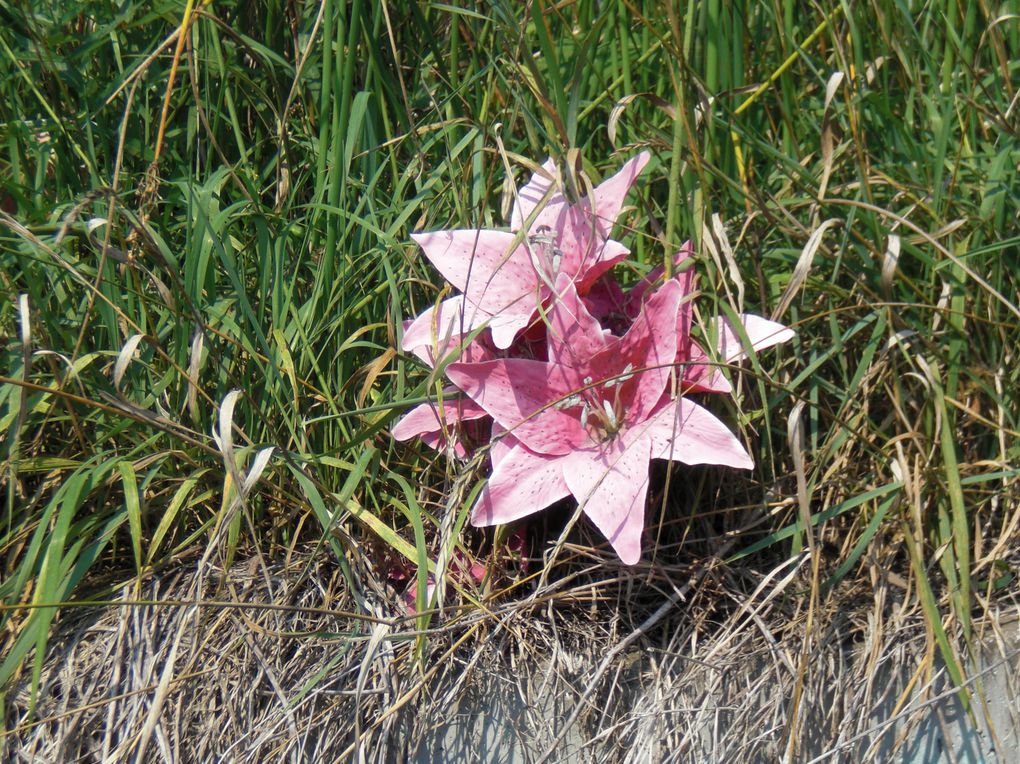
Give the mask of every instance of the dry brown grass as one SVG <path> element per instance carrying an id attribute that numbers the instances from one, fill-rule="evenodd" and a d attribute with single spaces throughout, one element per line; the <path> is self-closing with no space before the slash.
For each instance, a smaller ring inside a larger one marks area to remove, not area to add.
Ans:
<path id="1" fill-rule="evenodd" d="M 888 560 L 871 559 L 860 576 L 819 597 L 810 619 L 812 567 L 809 553 L 762 569 L 689 557 L 685 565 L 647 567 L 634 576 L 604 564 L 583 564 L 592 551 L 566 544 L 562 554 L 572 574 L 491 598 L 488 610 L 447 608 L 445 617 L 429 631 L 422 661 L 416 660 L 414 621 L 400 614 L 399 597 L 365 567 L 354 572 L 362 591 L 350 592 L 337 568 L 305 559 L 268 564 L 260 556 L 233 567 L 227 576 L 208 575 L 202 602 L 195 601 L 196 563 L 151 579 L 110 606 L 65 609 L 45 667 L 35 716 L 29 715 L 27 677 L 8 705 L 5 761 L 511 761 L 596 761 L 864 761 L 885 762 L 915 747 L 933 701 L 952 692 L 908 580 L 889 572 Z M 1013 686 L 1019 669 L 1016 587 L 997 595 L 975 627 L 985 665 Z M 977 702 L 974 720 L 1003 715 Z M 712 546 L 708 539 L 690 544 L 691 550 Z M 1005 739 L 1020 726 L 996 731 Z"/>

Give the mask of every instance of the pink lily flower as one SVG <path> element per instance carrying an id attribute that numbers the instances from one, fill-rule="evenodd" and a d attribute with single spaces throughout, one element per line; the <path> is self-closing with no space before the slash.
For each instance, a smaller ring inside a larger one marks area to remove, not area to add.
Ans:
<path id="1" fill-rule="evenodd" d="M 402 340 L 402 348 L 416 356 L 431 368 L 454 352 L 460 350 L 459 360 L 480 362 L 496 356 L 481 336 L 464 346 L 463 339 L 468 332 L 460 332 L 460 320 L 463 316 L 464 300 L 463 295 L 457 295 L 430 307 L 415 319 L 405 322 Z"/>
<path id="2" fill-rule="evenodd" d="M 677 329 L 684 289 L 678 280 L 669 280 L 649 298 L 623 338 L 609 336 L 586 308 L 569 277 L 562 276 L 555 282 L 559 298 L 548 311 L 549 362 L 503 358 L 479 363 L 455 363 L 447 367 L 447 376 L 509 432 L 489 481 L 472 511 L 473 525 L 503 524 L 537 511 L 572 494 L 626 564 L 635 564 L 640 558 L 650 459 L 670 459 L 690 464 L 718 464 L 750 469 L 753 461 L 727 427 L 707 410 L 682 397 L 670 398 L 667 394 L 678 350 Z"/>
<path id="3" fill-rule="evenodd" d="M 732 387 L 721 371 L 720 365 L 734 365 L 748 356 L 739 334 L 728 319 L 718 316 L 714 322 L 717 362 L 713 363 L 708 353 L 690 335 L 693 322 L 693 298 L 697 288 L 697 275 L 694 268 L 688 268 L 674 277 L 681 285 L 685 297 L 677 321 L 678 349 L 677 362 L 682 368 L 682 392 L 732 393 Z M 626 325 L 638 315 L 643 299 L 650 289 L 662 276 L 663 268 L 659 266 L 653 269 L 625 294 L 612 278 L 603 278 L 594 286 L 586 299 L 602 322 L 617 326 Z M 787 327 L 753 314 L 741 314 L 739 318 L 752 350 L 757 352 L 790 339 L 797 333 Z M 675 256 L 675 264 L 679 267 L 694 254 L 693 244 L 688 240 Z"/>
<path id="4" fill-rule="evenodd" d="M 444 399 L 442 403 L 430 401 L 419 405 L 407 412 L 391 429 L 391 436 L 398 441 L 406 441 L 418 436 L 427 446 L 442 452 L 451 446 L 456 457 L 464 458 L 469 454 L 471 437 L 464 438 L 465 423 L 478 421 L 488 417 L 487 412 L 470 399 L 459 397 L 457 389 L 447 388 L 444 392 Z"/>
<path id="5" fill-rule="evenodd" d="M 468 455 L 469 447 L 461 431 L 463 423 L 481 420 L 488 417 L 487 413 L 471 400 L 462 397 L 455 388 L 449 387 L 443 390 L 443 401 L 429 401 L 412 408 L 391 428 L 391 434 L 397 441 L 405 441 L 417 437 L 433 449 L 442 451 L 451 446 L 455 455 L 462 458 Z M 485 342 L 478 337 L 461 349 L 452 337 L 446 336 L 417 344 L 410 350 L 430 368 L 435 368 L 437 361 L 460 349 L 459 358 L 467 362 L 477 362 L 491 359 L 496 356 Z M 432 317 L 432 308 L 425 315 Z M 442 321 L 442 310 L 438 318 Z M 430 332 L 437 327 L 429 327 Z"/>
<path id="6" fill-rule="evenodd" d="M 627 162 L 619 172 L 594 189 L 592 196 L 571 205 L 560 192 L 553 192 L 541 210 L 537 207 L 554 182 L 554 165 L 550 159 L 519 192 L 511 217 L 511 230 L 449 230 L 411 235 L 440 273 L 463 294 L 441 303 L 438 317 L 428 311 L 413 322 L 403 340 L 402 348 L 409 352 L 431 342 L 434 327 L 440 327 L 437 336 L 454 338 L 487 324 L 495 347 L 504 350 L 510 347 L 518 333 L 532 323 L 537 308 L 551 297 L 551 288 L 560 273 L 568 275 L 582 294 L 610 268 L 629 254 L 627 247 L 607 237 L 622 208 L 623 200 L 650 156 L 646 151 Z M 531 214 L 536 215 L 522 240 L 520 233 Z"/>
<path id="7" fill-rule="evenodd" d="M 389 580 L 395 584 L 406 583 L 406 588 L 402 597 L 404 607 L 408 615 L 417 615 L 417 584 L 415 579 L 417 572 L 416 566 L 400 562 L 392 566 L 388 575 Z M 473 561 L 458 549 L 455 549 L 450 564 L 449 573 L 466 586 L 472 579 L 475 584 L 481 584 L 484 580 L 487 572 L 486 567 L 477 561 Z M 436 580 L 433 574 L 429 572 L 427 579 L 425 597 L 425 602 L 430 603 L 436 588 Z"/>
<path id="8" fill-rule="evenodd" d="M 732 393 L 732 387 L 723 374 L 718 364 L 733 365 L 747 357 L 748 352 L 729 319 L 716 316 L 715 323 L 717 365 L 713 363 L 706 352 L 696 343 L 692 342 L 683 376 L 684 392 Z M 789 340 L 796 336 L 796 332 L 783 325 L 753 314 L 742 314 L 739 316 L 744 331 L 751 343 L 751 349 L 756 353 L 769 347 Z"/>
<path id="9" fill-rule="evenodd" d="M 663 266 L 659 265 L 650 270 L 642 279 L 625 292 L 612 275 L 607 273 L 594 284 L 585 297 L 585 304 L 601 323 L 615 330 L 622 335 L 639 313 L 644 298 L 654 286 L 662 280 L 664 270 Z M 674 276 L 681 284 L 685 297 L 693 294 L 696 288 L 696 275 L 693 267 L 677 272 Z M 678 268 L 694 254 L 693 243 L 688 240 L 681 247 L 674 257 L 674 263 Z M 682 320 L 689 321 L 690 311 L 689 306 L 681 316 Z"/>
<path id="10" fill-rule="evenodd" d="M 455 456 L 463 458 L 468 455 L 470 438 L 463 437 L 464 423 L 477 421 L 488 417 L 487 413 L 471 400 L 463 397 L 455 388 L 449 387 L 443 390 L 443 401 L 427 401 L 410 410 L 390 428 L 392 437 L 401 442 L 417 437 L 436 451 L 443 451 L 452 446 Z M 440 304 L 438 311 L 432 308 L 406 327 L 404 335 L 405 347 L 430 368 L 435 368 L 437 362 L 460 350 L 458 358 L 465 362 L 479 362 L 497 357 L 483 337 L 477 337 L 461 349 L 462 335 L 431 336 L 442 326 L 452 329 L 451 311 L 459 310 L 463 298 L 458 296 Z M 427 331 L 428 338 L 420 338 Z"/>
<path id="11" fill-rule="evenodd" d="M 747 357 L 748 352 L 729 319 L 720 316 L 714 319 L 714 330 L 717 364 L 713 364 L 707 352 L 696 342 L 689 338 L 692 319 L 690 306 L 685 313 L 682 309 L 678 322 L 677 330 L 679 335 L 689 337 L 678 350 L 677 362 L 683 364 L 682 393 L 703 392 L 728 394 L 732 392 L 732 387 L 721 371 L 720 365 L 733 365 Z M 757 352 L 793 338 L 796 333 L 788 327 L 753 314 L 739 314 L 743 331 L 747 336 L 752 351 Z M 656 278 L 661 274 L 661 269 L 656 269 L 631 291 L 629 310 L 636 313 L 633 300 L 639 300 L 648 287 L 649 279 Z M 696 290 L 696 272 L 692 267 L 675 277 L 681 281 L 690 295 Z M 677 255 L 676 262 L 678 266 L 694 254 L 692 243 L 688 240 Z"/>

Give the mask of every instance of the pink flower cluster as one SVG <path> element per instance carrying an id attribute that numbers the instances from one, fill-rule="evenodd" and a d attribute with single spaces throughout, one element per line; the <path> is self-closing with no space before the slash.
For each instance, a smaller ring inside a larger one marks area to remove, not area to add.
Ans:
<path id="1" fill-rule="evenodd" d="M 609 235 L 620 214 L 625 197 L 650 157 L 643 152 L 577 202 L 567 200 L 550 159 L 517 194 L 508 230 L 452 230 L 418 234 L 413 237 L 436 268 L 460 293 L 424 313 L 406 326 L 401 347 L 432 367 L 440 366 L 450 383 L 441 399 L 412 408 L 391 430 L 399 441 L 417 436 L 434 448 L 451 448 L 459 457 L 488 440 L 492 472 L 471 513 L 472 524 L 480 526 L 512 522 L 572 495 L 627 565 L 639 561 L 651 459 L 751 468 L 752 459 L 726 425 L 687 395 L 694 393 L 729 393 L 730 385 L 692 335 L 696 276 L 692 267 L 663 282 L 661 268 L 625 292 L 611 271 L 630 251 Z M 794 336 L 786 327 L 756 316 L 744 315 L 740 334 L 722 318 L 706 333 L 716 340 L 714 359 L 727 364 L 741 360 L 747 349 L 738 337 L 745 334 L 756 351 Z M 676 257 L 678 266 L 693 253 L 688 243 Z"/>

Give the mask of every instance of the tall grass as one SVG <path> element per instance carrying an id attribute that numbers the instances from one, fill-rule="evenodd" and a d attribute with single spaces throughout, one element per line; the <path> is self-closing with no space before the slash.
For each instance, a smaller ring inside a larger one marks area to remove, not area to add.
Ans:
<path id="1" fill-rule="evenodd" d="M 741 506 L 722 512 L 707 489 L 677 488 L 700 499 L 683 522 L 716 530 L 747 528 L 733 562 L 818 544 L 813 596 L 827 596 L 844 580 L 895 568 L 924 607 L 929 630 L 959 679 L 976 609 L 1010 581 L 1016 557 L 1020 210 L 1016 4 L 722 2 L 633 4 L 628 2 L 529 3 L 189 3 L 0 3 L 0 256 L 2 279 L 4 507 L 0 521 L 0 689 L 26 670 L 39 674 L 59 604 L 104 600 L 125 584 L 213 548 L 222 564 L 254 549 L 269 557 L 311 549 L 334 560 L 357 592 L 352 564 L 382 570 L 392 557 L 409 557 L 423 571 L 435 557 L 446 515 L 462 523 L 478 478 L 417 447 L 393 444 L 385 429 L 406 405 L 431 393 L 426 371 L 396 350 L 403 321 L 436 301 L 442 284 L 407 238 L 413 230 L 502 225 L 507 182 L 523 183 L 531 161 L 581 148 L 590 174 L 600 177 L 641 146 L 655 153 L 625 226 L 636 272 L 658 262 L 686 237 L 695 239 L 706 302 L 719 313 L 753 310 L 793 325 L 800 334 L 790 349 L 751 361 L 733 412 L 759 463 Z M 517 175 L 506 179 L 501 144 Z"/>

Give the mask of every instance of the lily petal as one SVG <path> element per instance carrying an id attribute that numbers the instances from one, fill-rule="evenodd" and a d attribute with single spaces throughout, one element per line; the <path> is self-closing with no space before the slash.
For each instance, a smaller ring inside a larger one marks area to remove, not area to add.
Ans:
<path id="1" fill-rule="evenodd" d="M 720 368 L 713 363 L 708 355 L 698 343 L 690 341 L 686 359 L 680 359 L 683 364 L 682 389 L 684 393 L 699 392 L 726 394 L 732 393 L 732 386 L 723 374 Z"/>
<path id="2" fill-rule="evenodd" d="M 513 207 L 510 220 L 511 231 L 519 231 L 550 188 L 557 184 L 556 167 L 553 158 L 548 158 L 541 167 L 541 172 L 534 173 L 528 183 L 519 189 Z M 561 192 L 557 190 L 550 197 L 532 225 L 531 230 L 534 231 L 542 225 L 552 226 L 567 203 Z"/>
<path id="3" fill-rule="evenodd" d="M 420 439 L 424 444 L 438 452 L 443 452 L 446 448 L 448 443 L 443 433 L 438 431 L 420 434 Z M 459 439 L 455 439 L 453 445 L 454 455 L 460 458 L 465 458 L 467 455 L 467 449 Z"/>
<path id="4" fill-rule="evenodd" d="M 527 447 L 535 452 L 552 455 L 565 454 L 587 441 L 587 435 L 578 418 L 556 406 L 557 401 L 566 401 L 575 391 L 550 374 L 547 363 L 525 359 L 500 359 L 476 364 L 454 363 L 447 367 L 446 374 L 454 383 Z"/>
<path id="5" fill-rule="evenodd" d="M 626 313 L 632 318 L 638 315 L 643 301 L 647 293 L 662 277 L 664 273 L 664 267 L 660 265 L 654 268 L 642 279 L 633 286 L 627 294 L 625 305 Z M 697 270 L 693 267 L 688 267 L 683 271 L 675 272 L 674 277 L 680 282 L 684 295 L 692 294 L 695 290 L 697 285 Z M 680 266 L 694 255 L 693 243 L 689 239 L 680 248 L 674 258 L 674 266 Z"/>
<path id="6" fill-rule="evenodd" d="M 628 565 L 636 564 L 640 560 L 645 508 L 648 485 L 649 440 L 644 439 L 625 447 L 618 442 L 601 449 L 588 449 L 574 452 L 561 460 L 563 475 L 571 492 L 583 506 L 583 511 L 606 537 L 623 562 Z"/>
<path id="7" fill-rule="evenodd" d="M 626 321 L 625 306 L 628 301 L 628 296 L 621 288 L 612 274 L 605 274 L 592 285 L 583 299 L 593 315 L 612 332 L 621 335 L 625 332 L 630 321 Z"/>
<path id="8" fill-rule="evenodd" d="M 470 399 L 452 397 L 443 402 L 442 409 L 444 423 L 441 424 L 439 415 L 440 407 L 438 403 L 428 402 L 415 407 L 402 417 L 391 429 L 392 436 L 399 441 L 406 441 L 413 437 L 435 432 L 442 432 L 444 427 L 449 428 L 458 422 L 478 419 L 488 416 L 487 412 Z"/>
<path id="9" fill-rule="evenodd" d="M 416 234 L 412 236 L 438 271 L 472 303 L 491 315 L 497 315 L 526 296 L 536 294 L 540 282 L 526 248 L 520 245 L 513 246 L 515 237 L 512 233 L 487 229 L 476 230 L 460 229 Z"/>
<path id="10" fill-rule="evenodd" d="M 494 421 L 491 428 L 491 436 L 489 450 L 490 463 L 494 469 L 511 451 L 515 446 L 519 445 L 519 441 L 512 435 L 505 430 L 499 423 Z"/>
<path id="11" fill-rule="evenodd" d="M 457 295 L 432 306 L 405 326 L 401 343 L 402 349 L 415 355 L 432 367 L 445 356 L 461 348 L 463 337 L 493 319 L 491 315 L 472 305 L 465 306 L 463 295 Z M 491 359 L 492 355 L 481 343 L 473 342 L 461 350 L 460 360 L 472 362 Z"/>
<path id="12" fill-rule="evenodd" d="M 651 442 L 651 458 L 669 459 L 690 465 L 703 464 L 721 465 L 744 469 L 753 468 L 753 460 L 736 437 L 723 422 L 701 406 L 685 398 L 679 398 L 668 402 L 650 418 L 630 431 L 625 439 L 636 441 L 647 437 Z"/>
<path id="13" fill-rule="evenodd" d="M 507 306 L 490 319 L 488 326 L 491 332 L 493 344 L 497 349 L 506 350 L 511 347 L 520 332 L 530 325 L 537 309 L 538 303 L 533 294 L 528 294 L 513 304 Z"/>
<path id="14" fill-rule="evenodd" d="M 685 358 L 681 350 L 678 360 L 684 363 L 683 388 L 685 392 L 705 392 L 729 394 L 732 387 L 718 366 L 713 364 L 708 354 L 696 343 L 692 341 Z M 740 318 L 753 350 L 757 352 L 794 337 L 796 333 L 783 325 L 751 314 L 742 314 Z M 715 320 L 719 363 L 734 364 L 747 356 L 747 352 L 738 334 L 727 319 L 720 317 Z"/>
<path id="15" fill-rule="evenodd" d="M 488 483 L 482 491 L 471 513 L 471 523 L 476 526 L 484 526 L 507 523 L 536 512 L 569 495 L 569 490 L 560 470 L 559 458 L 537 455 L 518 443 L 496 465 Z"/>
<path id="16" fill-rule="evenodd" d="M 662 397 L 677 357 L 677 317 L 682 297 L 680 284 L 675 280 L 670 280 L 657 290 L 643 306 L 641 313 L 623 337 L 592 361 L 593 367 L 600 363 L 606 366 L 614 362 L 611 358 L 615 357 L 615 364 L 630 363 L 634 368 L 643 370 L 638 374 L 632 400 L 628 407 L 628 420 L 639 421 L 645 419 Z"/>
<path id="17" fill-rule="evenodd" d="M 620 243 L 612 239 L 608 239 L 601 242 L 591 255 L 581 261 L 573 272 L 579 293 L 586 294 L 595 282 L 630 254 L 630 250 Z M 572 272 L 564 268 L 567 273 Z"/>
<path id="18" fill-rule="evenodd" d="M 651 154 L 646 151 L 640 153 L 624 164 L 618 172 L 594 189 L 596 218 L 598 219 L 599 233 L 607 239 L 618 218 L 627 194 L 650 159 Z"/>
<path id="19" fill-rule="evenodd" d="M 548 324 L 547 331 L 548 357 L 549 363 L 561 367 L 570 367 L 577 368 L 585 366 L 590 358 L 606 348 L 607 340 L 600 324 L 592 315 L 578 296 L 575 286 L 566 274 L 560 274 L 555 284 L 557 295 L 547 314 Z"/>
<path id="20" fill-rule="evenodd" d="M 482 408 L 468 398 L 457 398 L 452 397 L 445 400 L 442 407 L 445 424 L 440 423 L 438 403 L 428 402 L 413 408 L 399 420 L 391 429 L 391 435 L 395 440 L 405 441 L 418 436 L 425 444 L 438 451 L 442 451 L 447 446 L 447 437 L 453 435 L 454 453 L 460 457 L 466 456 L 466 448 L 457 435 L 455 428 L 458 422 L 476 420 L 489 416 Z"/>
<path id="21" fill-rule="evenodd" d="M 577 282 L 579 293 L 583 294 L 604 274 L 629 254 L 629 250 L 619 242 L 603 237 L 598 231 L 597 222 L 586 199 L 564 209 L 553 227 L 556 233 L 556 246 L 561 254 L 559 271 L 568 274 Z"/>
<path id="22" fill-rule="evenodd" d="M 795 332 L 783 325 L 752 314 L 741 314 L 740 318 L 745 332 L 750 340 L 752 349 L 756 352 L 796 337 Z M 718 317 L 717 322 L 718 337 L 717 344 L 719 356 L 728 363 L 733 363 L 746 357 L 747 352 L 736 331 L 725 317 Z"/>

